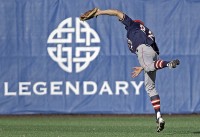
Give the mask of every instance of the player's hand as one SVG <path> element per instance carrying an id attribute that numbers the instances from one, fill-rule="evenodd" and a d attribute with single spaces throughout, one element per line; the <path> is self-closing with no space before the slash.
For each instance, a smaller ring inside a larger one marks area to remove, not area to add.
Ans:
<path id="1" fill-rule="evenodd" d="M 132 74 L 132 78 L 134 78 L 138 76 L 141 72 L 143 69 L 142 67 L 134 67 L 133 70 Z"/>
<path id="2" fill-rule="evenodd" d="M 96 13 L 100 11 L 99 10 L 98 8 L 94 8 L 91 10 L 89 10 L 84 13 L 81 15 L 80 14 L 80 19 L 81 21 L 85 21 L 97 16 L 98 14 Z"/>

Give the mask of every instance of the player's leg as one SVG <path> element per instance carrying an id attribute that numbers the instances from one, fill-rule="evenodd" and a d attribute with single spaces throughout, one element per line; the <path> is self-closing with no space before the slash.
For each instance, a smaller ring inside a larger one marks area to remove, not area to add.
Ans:
<path id="1" fill-rule="evenodd" d="M 151 102 L 156 114 L 156 119 L 160 118 L 161 117 L 160 108 L 160 98 L 158 93 L 155 87 L 156 71 L 146 72 L 145 70 L 144 74 L 145 80 L 145 88 L 149 97 L 150 97 Z"/>
<path id="2" fill-rule="evenodd" d="M 144 44 L 140 45 L 137 49 L 136 55 L 137 54 L 140 65 L 144 68 L 145 71 L 150 72 L 148 71 L 153 71 L 167 67 L 172 68 L 176 68 L 176 66 L 180 64 L 180 61 L 178 59 L 170 61 L 166 61 L 159 59 L 158 61 L 158 56 L 156 52 L 155 52 L 151 46 L 148 46 Z"/>
<path id="3" fill-rule="evenodd" d="M 160 102 L 160 98 L 158 92 L 156 91 L 155 84 L 156 75 L 156 71 L 146 72 L 146 70 L 144 75 L 145 77 L 145 88 L 149 96 L 153 107 L 155 111 L 156 117 L 157 128 L 157 132 L 159 132 L 163 130 L 164 128 L 165 122 L 162 117 L 161 114 L 160 108 L 161 108 Z"/>
<path id="4" fill-rule="evenodd" d="M 156 68 L 157 70 L 160 69 L 167 67 L 169 67 L 171 69 L 172 68 L 176 68 L 176 66 L 180 64 L 180 61 L 178 59 L 170 61 L 166 61 L 162 60 L 158 59 L 160 60 L 156 60 L 154 63 L 155 70 Z"/>
<path id="5" fill-rule="evenodd" d="M 161 116 L 160 107 L 160 98 L 158 92 L 157 92 L 155 87 L 156 71 L 158 69 L 156 69 L 154 64 L 157 59 L 157 55 L 155 51 L 150 47 L 145 45 L 141 45 L 137 50 L 137 54 L 140 65 L 144 68 L 145 75 L 144 73 L 145 79 L 145 88 L 150 98 L 151 102 L 156 114 L 156 120 L 158 123 L 157 131 L 159 132 L 164 129 L 164 125 L 165 123 Z"/>
<path id="6" fill-rule="evenodd" d="M 153 48 L 144 44 L 143 44 L 141 45 L 137 48 L 137 49 L 136 53 L 138 58 L 138 60 L 140 64 L 144 69 L 144 71 L 148 72 L 150 71 L 154 71 L 157 69 L 154 67 L 154 63 L 157 59 L 157 53 L 152 49 Z"/>

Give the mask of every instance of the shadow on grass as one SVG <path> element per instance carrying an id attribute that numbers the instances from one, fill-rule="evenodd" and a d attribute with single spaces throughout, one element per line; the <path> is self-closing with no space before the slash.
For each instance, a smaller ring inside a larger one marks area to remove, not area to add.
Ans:
<path id="1" fill-rule="evenodd" d="M 195 131 L 197 132 L 193 132 L 193 134 L 200 134 L 200 131 Z"/>
<path id="2" fill-rule="evenodd" d="M 175 131 L 177 132 L 166 133 L 164 134 L 170 135 L 181 134 L 179 135 L 184 134 L 188 134 L 192 135 L 193 134 L 197 135 L 200 134 L 200 131 L 188 132 L 190 131 L 183 131 L 179 132 Z"/>
<path id="3" fill-rule="evenodd" d="M 186 134 L 184 135 L 188 134 L 193 135 L 191 134 L 196 135 L 200 135 L 200 131 L 171 131 L 173 132 L 170 132 L 166 133 L 168 132 L 163 132 L 164 134 L 169 135 L 175 135 L 180 134 L 178 135 L 182 135 Z"/>

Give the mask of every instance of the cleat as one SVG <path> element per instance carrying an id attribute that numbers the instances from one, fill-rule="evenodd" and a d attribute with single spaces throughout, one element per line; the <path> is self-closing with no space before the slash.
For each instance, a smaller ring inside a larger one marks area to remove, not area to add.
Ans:
<path id="1" fill-rule="evenodd" d="M 164 122 L 163 118 L 158 118 L 157 123 L 157 132 L 159 132 L 163 130 L 165 125 L 165 120 Z"/>
<path id="2" fill-rule="evenodd" d="M 180 62 L 177 58 L 176 60 L 173 60 L 171 61 L 167 64 L 170 69 L 175 68 L 176 68 L 176 66 L 180 64 Z"/>

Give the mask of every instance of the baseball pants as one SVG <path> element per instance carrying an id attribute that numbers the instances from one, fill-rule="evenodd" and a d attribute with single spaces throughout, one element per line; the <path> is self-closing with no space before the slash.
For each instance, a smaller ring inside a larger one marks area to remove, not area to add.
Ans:
<path id="1" fill-rule="evenodd" d="M 140 62 L 141 68 L 142 66 L 144 70 L 145 84 L 145 88 L 149 97 L 152 97 L 159 94 L 158 93 L 156 90 L 155 85 L 156 74 L 156 70 L 154 66 L 154 62 L 158 59 L 158 55 L 157 54 L 153 49 L 151 46 L 143 44 L 139 45 L 136 51 L 136 54 L 138 58 L 139 64 Z"/>

